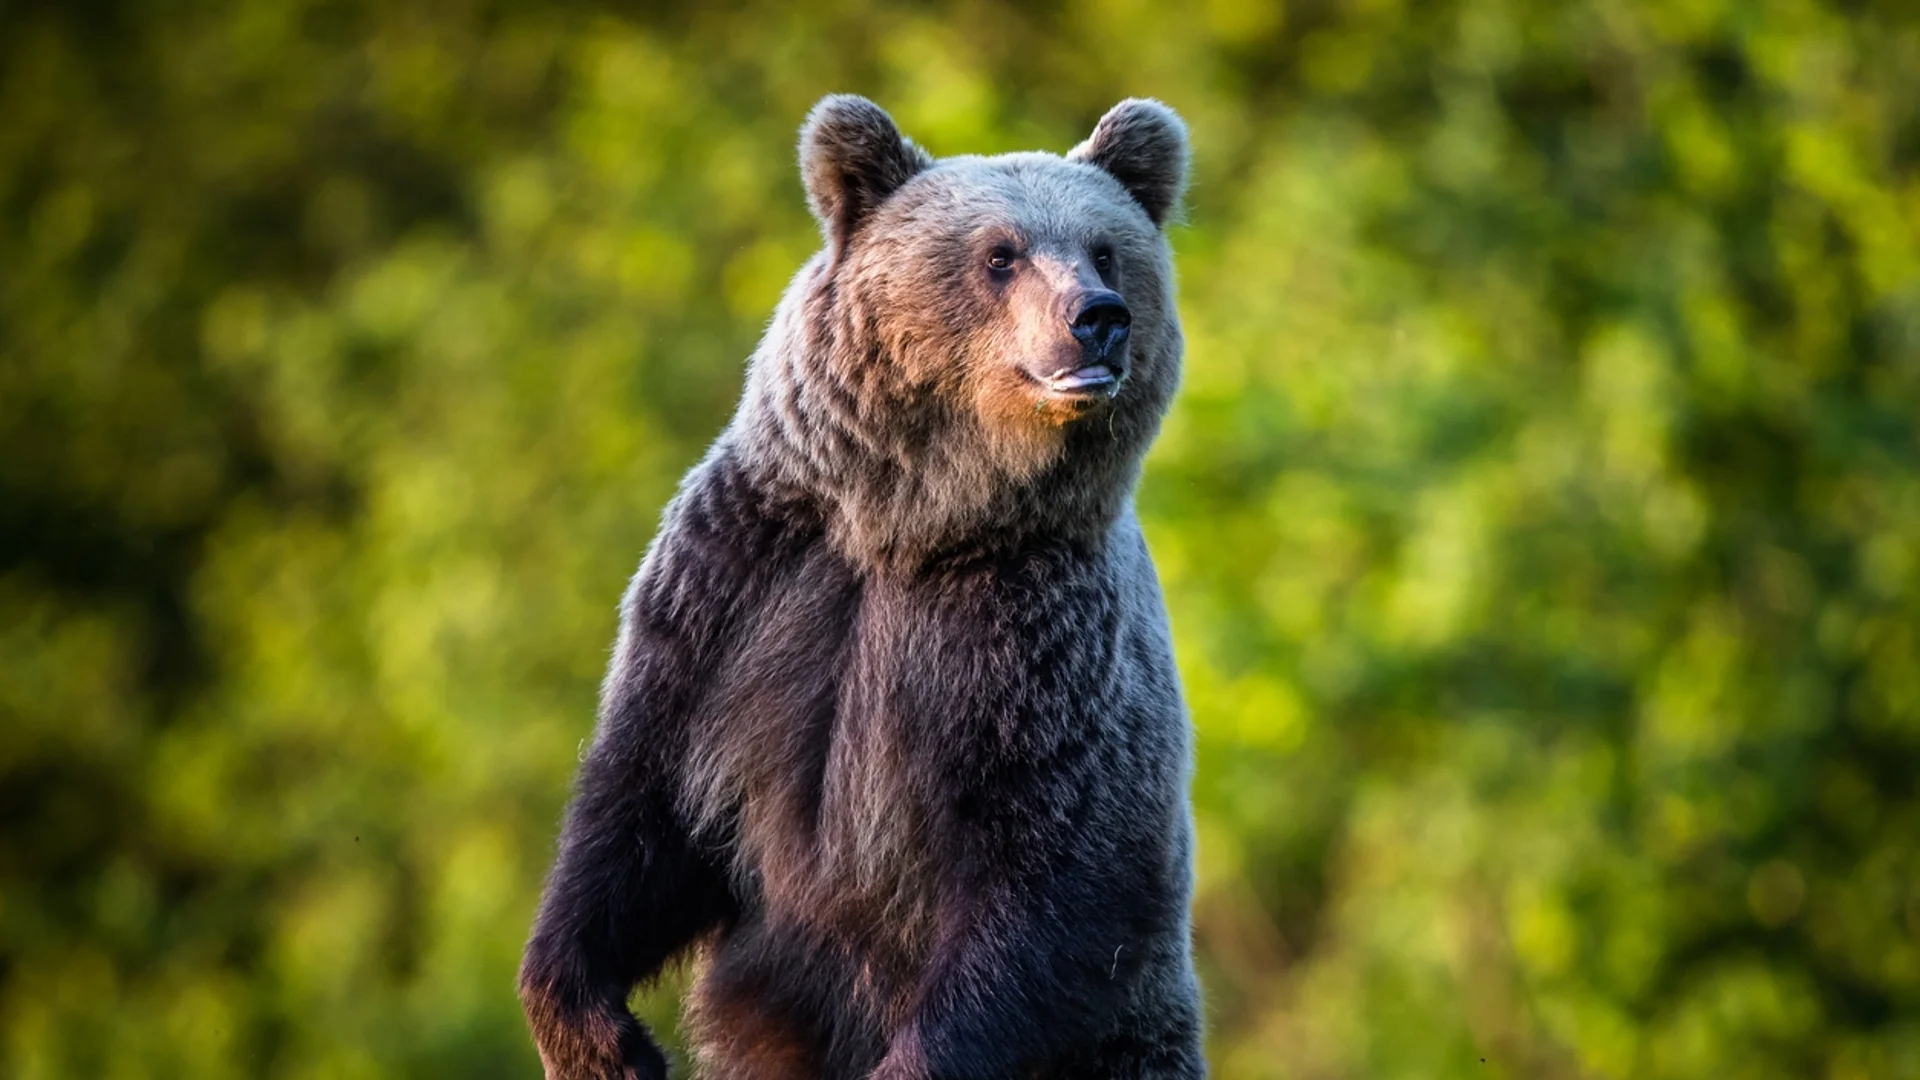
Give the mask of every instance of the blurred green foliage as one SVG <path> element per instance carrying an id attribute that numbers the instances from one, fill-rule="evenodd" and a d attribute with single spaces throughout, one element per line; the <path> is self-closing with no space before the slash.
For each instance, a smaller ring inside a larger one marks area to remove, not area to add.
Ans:
<path id="1" fill-rule="evenodd" d="M 797 122 L 823 92 L 867 92 L 936 154 L 1072 145 L 1116 98 L 1154 94 L 1183 111 L 1197 140 L 1190 226 L 1177 231 L 1190 366 L 1142 491 L 1198 729 L 1199 935 L 1217 1074 L 1239 1078 L 1920 1077 L 1920 10 L 1905 2 L 1735 2 L 1080 0 L 1048 11 L 991 0 L 653 9 L 478 1 L 131 4 L 0 4 L 0 1075 L 15 1078 L 537 1076 L 510 983 L 614 627 L 614 604 L 675 482 L 729 414 L 750 347 L 788 276 L 817 244 L 791 161 Z M 670 1026 L 674 982 L 640 1003 Z"/>

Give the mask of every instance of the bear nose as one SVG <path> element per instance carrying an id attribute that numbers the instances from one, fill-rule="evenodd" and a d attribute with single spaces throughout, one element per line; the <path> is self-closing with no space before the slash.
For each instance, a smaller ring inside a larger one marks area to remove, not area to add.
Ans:
<path id="1" fill-rule="evenodd" d="M 1080 304 L 1070 323 L 1071 332 L 1086 350 L 1096 356 L 1105 356 L 1117 350 L 1126 339 L 1130 329 L 1130 311 L 1119 295 L 1110 291 L 1103 290 L 1088 294 Z"/>

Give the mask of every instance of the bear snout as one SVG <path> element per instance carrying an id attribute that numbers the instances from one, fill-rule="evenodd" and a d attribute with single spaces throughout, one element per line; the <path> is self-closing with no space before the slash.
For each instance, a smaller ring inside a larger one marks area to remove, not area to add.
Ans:
<path id="1" fill-rule="evenodd" d="M 1128 345 L 1132 314 L 1120 294 L 1104 288 L 1080 289 L 1072 291 L 1061 304 L 1061 317 L 1072 341 L 1060 340 L 1047 359 L 1028 368 L 1028 376 L 1047 390 L 1052 397 L 1082 406 L 1117 395 L 1128 373 Z"/>
<path id="2" fill-rule="evenodd" d="M 1131 315 L 1126 303 L 1118 294 L 1110 290 L 1100 289 L 1082 293 L 1077 302 L 1070 304 L 1069 328 L 1072 335 L 1080 344 L 1089 360 L 1104 361 L 1114 356 L 1125 344 L 1130 331 Z"/>

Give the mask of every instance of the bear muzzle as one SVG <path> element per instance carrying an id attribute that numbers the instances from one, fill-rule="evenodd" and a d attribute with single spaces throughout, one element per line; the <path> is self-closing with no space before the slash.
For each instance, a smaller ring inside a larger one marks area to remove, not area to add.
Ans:
<path id="1" fill-rule="evenodd" d="M 1037 380 L 1055 395 L 1075 398 L 1111 397 L 1117 394 L 1126 376 L 1127 345 L 1130 332 L 1131 314 L 1123 299 L 1111 290 L 1097 289 L 1083 292 L 1067 303 L 1069 333 L 1077 345 L 1079 354 Z"/>

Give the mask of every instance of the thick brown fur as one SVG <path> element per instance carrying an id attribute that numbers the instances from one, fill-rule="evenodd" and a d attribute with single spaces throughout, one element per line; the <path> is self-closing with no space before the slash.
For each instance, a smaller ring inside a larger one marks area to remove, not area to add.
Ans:
<path id="1" fill-rule="evenodd" d="M 1165 105 L 1122 102 L 1073 153 L 931 159 L 867 100 L 836 95 L 815 108 L 801 134 L 801 169 L 826 248 L 797 273 L 756 353 L 736 417 L 684 483 L 627 594 L 592 749 L 583 764 L 520 976 L 527 1015 L 551 1080 L 664 1077 L 661 1052 L 624 1006 L 629 990 L 684 954 L 698 963 L 687 1015 L 701 1075 L 718 1078 L 1189 1078 L 1204 1075 L 1188 922 L 1192 845 L 1187 797 L 1188 737 L 1158 585 L 1130 501 L 1141 461 L 1178 383 L 1181 345 L 1164 223 L 1176 209 L 1187 169 L 1186 129 Z"/>

